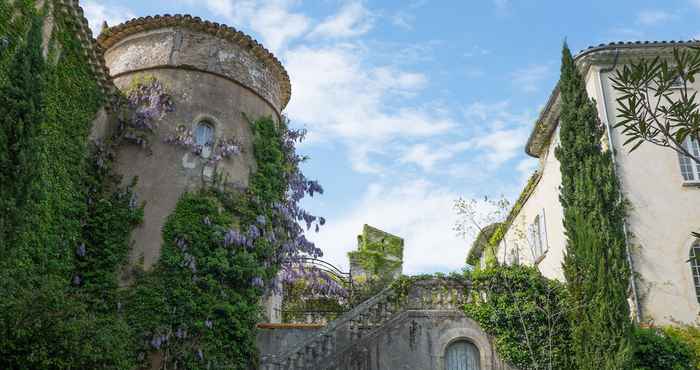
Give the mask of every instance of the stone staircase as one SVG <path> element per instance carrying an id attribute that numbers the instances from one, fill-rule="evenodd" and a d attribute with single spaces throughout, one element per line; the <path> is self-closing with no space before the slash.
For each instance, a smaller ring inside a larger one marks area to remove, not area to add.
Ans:
<path id="1" fill-rule="evenodd" d="M 432 278 L 424 280 L 415 280 L 402 292 L 387 288 L 330 323 L 318 333 L 294 347 L 275 355 L 264 356 L 261 360 L 261 370 L 297 370 L 333 368 L 334 360 L 337 354 L 347 352 L 400 315 L 408 310 L 459 310 L 468 300 L 469 284 L 449 279 Z"/>

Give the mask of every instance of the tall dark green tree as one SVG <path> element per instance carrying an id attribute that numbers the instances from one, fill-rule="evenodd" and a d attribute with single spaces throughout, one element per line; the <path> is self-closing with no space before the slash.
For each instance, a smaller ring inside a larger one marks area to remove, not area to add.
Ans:
<path id="1" fill-rule="evenodd" d="M 620 197 L 620 185 L 615 173 L 610 152 L 601 150 L 601 141 L 603 133 L 594 103 L 587 95 L 583 78 L 577 69 L 569 48 L 564 44 L 562 59 L 560 86 L 561 99 L 560 132 L 560 144 L 555 154 L 561 165 L 562 182 L 560 198 L 564 211 L 564 225 L 568 243 L 563 265 L 572 301 L 571 315 L 574 358 L 579 369 L 606 369 L 617 370 L 630 368 L 631 342 L 631 326 L 627 296 L 630 273 L 626 254 L 624 228 L 625 209 Z"/>

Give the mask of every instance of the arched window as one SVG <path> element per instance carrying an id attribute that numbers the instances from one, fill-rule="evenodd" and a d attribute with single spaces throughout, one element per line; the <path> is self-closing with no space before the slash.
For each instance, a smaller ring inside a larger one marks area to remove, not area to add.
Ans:
<path id="1" fill-rule="evenodd" d="M 464 340 L 460 340 L 452 343 L 447 347 L 445 355 L 445 370 L 480 370 L 480 356 L 478 348 L 471 342 Z"/>
<path id="2" fill-rule="evenodd" d="M 201 121 L 197 126 L 195 130 L 195 143 L 201 150 L 201 155 L 206 158 L 210 155 L 214 137 L 214 129 L 213 125 L 206 121 Z"/>
<path id="3" fill-rule="evenodd" d="M 688 156 L 679 153 L 679 162 L 681 173 L 685 183 L 700 183 L 700 164 L 696 162 Z M 683 144 L 683 147 L 690 153 L 696 157 L 700 157 L 700 146 L 697 141 L 688 137 Z"/>
<path id="4" fill-rule="evenodd" d="M 696 298 L 700 304 L 700 240 L 696 240 L 690 250 L 689 256 L 690 258 L 689 260 L 695 288 L 696 294 Z"/>

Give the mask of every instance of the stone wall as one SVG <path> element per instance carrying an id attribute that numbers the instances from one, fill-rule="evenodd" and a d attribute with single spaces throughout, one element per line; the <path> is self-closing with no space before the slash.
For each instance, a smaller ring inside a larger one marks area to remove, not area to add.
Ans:
<path id="1" fill-rule="evenodd" d="M 306 324 L 294 324 L 266 323 L 258 325 L 257 338 L 256 337 L 260 357 L 274 355 L 287 349 L 292 348 L 306 340 L 318 332 L 324 325 Z"/>
<path id="2" fill-rule="evenodd" d="M 480 370 L 506 370 L 510 368 L 497 357 L 492 340 L 479 327 L 477 323 L 455 310 L 442 311 L 430 310 L 413 310 L 406 311 L 384 326 L 380 331 L 376 332 L 348 350 L 337 355 L 332 363 L 324 364 L 324 369 L 351 370 L 398 370 L 402 369 L 445 370 L 444 357 L 448 345 L 456 341 L 464 340 L 476 345 L 480 354 Z"/>
<path id="3" fill-rule="evenodd" d="M 227 185 L 241 189 L 247 188 L 250 173 L 255 170 L 251 129 L 246 118 L 254 119 L 264 116 L 279 120 L 281 110 L 288 100 L 288 79 L 279 62 L 258 44 L 237 31 L 190 17 L 165 16 L 137 19 L 109 29 L 100 36 L 99 43 L 106 48 L 105 59 L 117 88 L 123 91 L 133 86 L 134 81 L 154 78 L 163 84 L 167 93 L 172 96 L 174 111 L 168 113 L 159 121 L 147 149 L 136 145 L 123 144 L 118 151 L 114 169 L 124 177 L 124 183 L 138 176 L 135 191 L 141 201 L 145 201 L 144 221 L 132 234 L 134 243 L 130 256 L 131 266 L 141 266 L 147 270 L 158 260 L 162 243 L 161 230 L 167 216 L 172 212 L 179 197 L 185 192 L 194 190 L 211 181 L 215 173 L 221 174 Z M 213 164 L 186 149 L 163 142 L 181 127 L 193 133 L 202 121 L 213 127 L 215 147 L 217 141 L 234 139 L 240 143 L 242 153 Z M 239 42 L 231 41 L 236 35 Z"/>

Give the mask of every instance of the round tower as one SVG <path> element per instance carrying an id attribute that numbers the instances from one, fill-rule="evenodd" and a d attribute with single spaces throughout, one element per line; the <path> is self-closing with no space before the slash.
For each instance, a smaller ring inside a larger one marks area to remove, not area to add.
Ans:
<path id="1" fill-rule="evenodd" d="M 145 269 L 151 267 L 158 259 L 162 242 L 161 229 L 167 216 L 171 213 L 182 193 L 203 186 L 216 173 L 221 174 L 227 183 L 243 188 L 247 186 L 249 177 L 255 166 L 252 144 L 252 132 L 246 117 L 253 119 L 268 115 L 279 122 L 281 111 L 290 99 L 290 84 L 288 76 L 280 62 L 260 44 L 247 35 L 230 27 L 186 15 L 166 15 L 134 19 L 104 30 L 98 39 L 113 81 L 120 90 L 127 92 L 139 81 L 158 81 L 170 97 L 173 108 L 158 119 L 146 149 L 136 145 L 121 145 L 114 168 L 127 181 L 138 175 L 138 182 L 135 189 L 140 201 L 146 201 L 143 224 L 134 231 L 131 261 L 137 264 L 142 258 Z M 223 159 L 217 152 L 220 144 L 236 142 L 236 148 Z"/>

